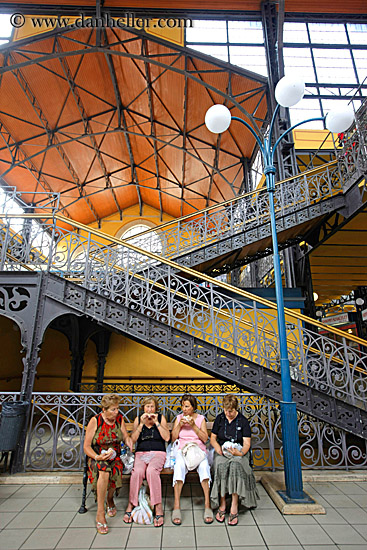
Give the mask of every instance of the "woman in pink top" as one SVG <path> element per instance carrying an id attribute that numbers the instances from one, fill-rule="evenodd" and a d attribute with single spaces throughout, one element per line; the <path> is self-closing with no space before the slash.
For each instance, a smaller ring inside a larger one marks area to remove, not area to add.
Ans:
<path id="1" fill-rule="evenodd" d="M 181 450 L 188 442 L 195 442 L 202 450 L 206 452 L 206 443 L 208 439 L 205 417 L 196 413 L 197 401 L 195 397 L 189 394 L 185 394 L 181 400 L 182 413 L 176 418 L 172 432 L 172 441 L 178 440 L 179 443 L 176 458 L 173 477 L 174 497 L 174 508 L 172 514 L 172 521 L 174 525 L 180 525 L 182 521 L 180 506 L 180 498 L 185 477 L 188 470 L 185 463 Z M 197 468 L 201 485 L 203 489 L 205 500 L 204 522 L 208 524 L 213 522 L 213 513 L 210 506 L 209 485 L 211 480 L 210 469 L 207 457 L 205 457 Z"/>

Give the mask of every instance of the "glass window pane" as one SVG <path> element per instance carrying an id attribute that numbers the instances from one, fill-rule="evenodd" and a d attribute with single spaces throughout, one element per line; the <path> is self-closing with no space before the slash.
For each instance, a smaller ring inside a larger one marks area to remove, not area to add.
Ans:
<path id="1" fill-rule="evenodd" d="M 312 99 L 304 98 L 300 103 L 290 109 L 291 125 L 295 124 L 304 120 L 315 117 L 321 117 L 322 115 L 319 102 L 317 99 Z M 319 121 L 314 121 L 303 124 L 300 128 L 317 129 L 323 129 L 323 121 L 321 120 Z"/>
<path id="2" fill-rule="evenodd" d="M 287 21 L 284 25 L 283 36 L 283 42 L 296 43 L 307 43 L 309 42 L 306 25 L 305 23 L 287 23 Z"/>
<path id="3" fill-rule="evenodd" d="M 355 83 L 356 79 L 352 63 L 350 52 L 345 50 L 321 49 L 313 49 L 314 58 L 315 62 L 318 79 L 319 82 L 346 83 Z"/>
<path id="4" fill-rule="evenodd" d="M 262 26 L 261 22 L 237 21 L 229 21 L 228 26 L 229 42 L 234 43 L 264 43 L 264 38 L 263 33 Z"/>
<path id="5" fill-rule="evenodd" d="M 266 62 L 265 51 L 264 47 L 256 47 L 234 46 L 230 46 L 230 62 L 235 65 L 264 76 L 267 76 L 267 69 Z"/>
<path id="6" fill-rule="evenodd" d="M 353 55 L 355 63 L 357 69 L 358 77 L 361 84 L 367 77 L 367 52 L 363 50 L 353 50 Z"/>
<path id="7" fill-rule="evenodd" d="M 200 45 L 189 45 L 191 46 L 189 47 L 206 54 L 217 58 L 218 59 L 228 62 L 228 51 L 227 46 L 220 46 Z"/>
<path id="8" fill-rule="evenodd" d="M 10 14 L 0 14 L 0 37 L 3 38 L 10 37 L 13 29 L 10 23 Z"/>
<path id="9" fill-rule="evenodd" d="M 347 36 L 345 30 L 344 24 L 318 23 L 309 23 L 310 38 L 312 43 L 335 44 L 347 44 Z"/>
<path id="10" fill-rule="evenodd" d="M 348 23 L 347 26 L 350 42 L 353 44 L 367 44 L 367 24 L 357 23 Z"/>
<path id="11" fill-rule="evenodd" d="M 193 28 L 186 28 L 186 42 L 222 42 L 227 43 L 226 21 L 211 21 L 193 20 Z"/>
<path id="12" fill-rule="evenodd" d="M 285 73 L 294 75 L 303 78 L 307 82 L 315 82 L 315 76 L 314 69 L 312 63 L 311 52 L 309 48 L 284 48 L 284 57 Z"/>

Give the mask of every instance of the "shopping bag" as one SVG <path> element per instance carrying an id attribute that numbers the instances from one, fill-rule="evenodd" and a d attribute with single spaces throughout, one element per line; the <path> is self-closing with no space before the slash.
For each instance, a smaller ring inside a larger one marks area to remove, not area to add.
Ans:
<path id="1" fill-rule="evenodd" d="M 139 491 L 138 500 L 138 505 L 132 510 L 131 514 L 134 521 L 139 524 L 153 524 L 153 512 L 149 504 L 146 494 L 146 488 L 143 484 Z"/>

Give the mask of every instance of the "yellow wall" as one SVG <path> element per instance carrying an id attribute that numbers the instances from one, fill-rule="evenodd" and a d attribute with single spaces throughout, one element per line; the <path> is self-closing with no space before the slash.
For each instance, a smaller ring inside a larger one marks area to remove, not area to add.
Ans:
<path id="1" fill-rule="evenodd" d="M 25 355 L 21 354 L 22 347 L 20 337 L 20 329 L 13 321 L 3 316 L 0 316 L 0 347 L 6 352 L 1 354 L 0 355 L 0 391 L 20 391 L 23 367 L 22 358 Z"/>
<path id="2" fill-rule="evenodd" d="M 69 377 L 71 368 L 69 347 L 67 338 L 60 332 L 50 328 L 46 330 L 40 354 L 40 360 L 37 369 L 37 373 L 34 386 L 34 391 L 48 391 L 55 392 L 57 391 L 64 392 L 68 391 L 70 383 Z"/>
<path id="3" fill-rule="evenodd" d="M 109 235 L 115 236 L 120 229 L 132 223 L 132 222 L 145 224 L 143 223 L 147 222 L 150 224 L 159 225 L 173 220 L 174 218 L 164 213 L 163 216 L 163 220 L 160 219 L 160 211 L 147 205 L 143 205 L 142 216 L 140 216 L 139 209 L 139 205 L 135 205 L 128 208 L 124 209 L 122 221 L 117 213 L 107 217 L 102 220 L 100 230 Z M 89 227 L 98 229 L 98 223 L 89 224 Z"/>
<path id="4" fill-rule="evenodd" d="M 200 381 L 207 377 L 209 382 L 214 379 L 198 371 L 138 343 L 120 334 L 112 333 L 110 341 L 110 347 L 105 368 L 105 378 L 108 383 L 119 382 L 121 377 L 130 377 L 132 382 L 139 382 L 144 378 L 146 382 L 159 382 L 159 378 L 166 382 L 182 379 L 190 379 L 183 382 Z M 37 369 L 34 391 L 45 392 L 68 392 L 70 384 L 71 358 L 67 338 L 60 332 L 53 329 L 47 329 L 40 353 L 40 359 Z M 0 355 L 0 391 L 20 391 L 23 367 L 21 351 L 20 331 L 12 321 L 0 315 L 0 346 L 6 349 L 6 354 Z M 97 355 L 96 348 L 93 342 L 89 339 L 86 350 L 82 381 L 87 383 L 95 382 L 97 374 Z"/>
<path id="5" fill-rule="evenodd" d="M 206 377 L 212 381 L 212 378 L 171 358 L 144 346 L 124 336 L 112 333 L 110 343 L 110 351 L 107 359 L 105 371 L 105 375 L 110 383 L 114 377 L 131 377 L 133 381 L 135 377 L 141 378 L 144 377 L 148 382 L 151 377 L 160 378 L 164 381 L 177 380 L 179 378 L 189 378 L 194 380 L 198 378 Z"/>

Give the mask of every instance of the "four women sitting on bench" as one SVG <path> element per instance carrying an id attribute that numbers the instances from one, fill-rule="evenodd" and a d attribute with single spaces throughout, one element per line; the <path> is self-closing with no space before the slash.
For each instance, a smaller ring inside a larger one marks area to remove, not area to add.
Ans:
<path id="1" fill-rule="evenodd" d="M 225 396 L 223 400 L 224 412 L 218 415 L 214 422 L 210 441 L 214 449 L 214 482 L 210 496 L 209 491 L 211 478 L 206 446 L 208 435 L 205 418 L 196 412 L 197 405 L 196 398 L 188 393 L 181 398 L 182 413 L 176 418 L 172 431 L 172 440 L 175 444 L 175 462 L 173 475 L 174 501 L 172 520 L 173 525 L 180 525 L 182 521 L 180 506 L 180 496 L 188 469 L 197 469 L 204 496 L 204 523 L 213 523 L 212 503 L 213 508 L 218 508 L 215 519 L 219 522 L 224 522 L 226 510 L 226 494 L 231 498 L 230 512 L 228 525 L 237 525 L 239 501 L 248 508 L 254 508 L 259 497 L 254 476 L 249 463 L 249 453 L 251 445 L 251 433 L 248 421 L 238 410 L 238 399 L 232 395 Z M 145 477 L 149 486 L 151 504 L 154 508 L 154 527 L 161 527 L 163 523 L 162 495 L 160 474 L 164 466 L 166 455 L 165 445 L 171 438 L 165 417 L 158 412 L 158 399 L 153 396 L 146 397 L 142 403 L 142 414 L 135 419 L 131 436 L 128 435 L 125 424 L 119 409 L 120 397 L 116 395 L 105 395 L 101 402 L 102 412 L 92 418 L 87 426 L 84 445 L 84 451 L 89 458 L 88 462 L 89 476 L 97 502 L 96 529 L 101 534 L 108 534 L 108 528 L 105 515 L 105 502 L 107 497 L 106 514 L 111 517 L 117 515 L 114 499 L 122 485 L 122 475 L 123 467 L 120 457 L 121 441 L 131 449 L 135 442 L 135 459 L 130 481 L 129 502 L 123 519 L 125 523 L 132 523 L 132 509 L 138 505 L 138 493 Z"/>

